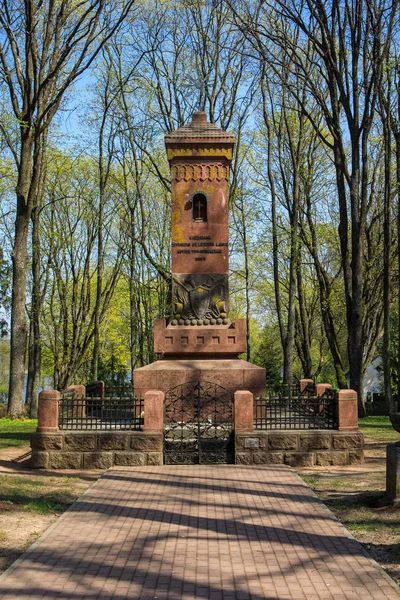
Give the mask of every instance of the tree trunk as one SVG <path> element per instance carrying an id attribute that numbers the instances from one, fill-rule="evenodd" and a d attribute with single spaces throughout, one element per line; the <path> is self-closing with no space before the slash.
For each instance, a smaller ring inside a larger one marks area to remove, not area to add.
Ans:
<path id="1" fill-rule="evenodd" d="M 399 131 L 395 137 L 396 145 L 396 182 L 397 204 L 397 241 L 398 249 L 397 247 L 398 263 L 398 289 L 397 293 L 398 297 L 398 333 L 397 364 L 397 410 L 400 410 L 400 133 Z M 399 117 L 400 115 L 400 94 L 399 96 Z"/>
<path id="2" fill-rule="evenodd" d="M 297 283 L 299 307 L 298 322 L 298 330 L 300 335 L 301 359 L 304 378 L 310 379 L 313 377 L 313 373 L 310 344 L 310 333 L 303 287 L 302 274 L 301 253 L 299 250 L 297 273 Z"/>
<path id="3" fill-rule="evenodd" d="M 33 161 L 32 153 L 33 145 L 33 137 L 32 130 L 23 132 L 23 139 L 21 148 L 20 167 L 17 188 L 17 211 L 15 225 L 15 233 L 12 257 L 13 268 L 11 333 L 10 348 L 10 373 L 8 411 L 12 417 L 18 417 L 24 413 L 24 393 L 26 356 L 28 332 L 26 317 L 26 286 L 27 282 L 28 240 L 31 209 L 29 196 L 32 192 L 31 178 Z"/>
<path id="4" fill-rule="evenodd" d="M 42 355 L 41 350 L 41 329 L 40 325 L 43 297 L 43 292 L 41 288 L 41 276 L 40 272 L 41 258 L 40 233 L 40 211 L 42 204 L 42 199 L 45 183 L 45 156 L 47 140 L 47 130 L 43 135 L 41 144 L 36 155 L 35 165 L 35 169 L 40 173 L 38 181 L 38 192 L 36 195 L 36 201 L 33 207 L 31 216 L 32 230 L 32 292 L 30 318 L 30 331 L 28 365 L 28 377 L 27 384 L 26 403 L 29 407 L 29 413 L 31 418 L 37 418 L 38 406 L 38 396 L 40 388 L 40 382 Z"/>
<path id="5" fill-rule="evenodd" d="M 391 134 L 389 121 L 390 117 L 387 115 L 383 123 L 384 132 L 385 158 L 385 177 L 384 200 L 384 252 L 383 261 L 384 265 L 383 282 L 383 299 L 384 321 L 383 350 L 383 370 L 384 378 L 385 410 L 388 415 L 394 411 L 391 382 L 390 331 L 391 287 L 391 213 L 390 209 L 391 193 Z"/>
<path id="6" fill-rule="evenodd" d="M 130 309 L 130 357 L 131 377 L 132 385 L 134 381 L 134 373 L 136 366 L 137 358 L 136 354 L 137 334 L 137 317 L 136 313 L 135 280 L 136 243 L 135 238 L 136 234 L 135 229 L 135 211 L 133 206 L 130 211 L 130 237 L 129 268 L 130 268 L 129 275 Z"/>
<path id="7" fill-rule="evenodd" d="M 288 385 L 292 384 L 293 378 L 293 368 L 296 316 L 296 295 L 297 273 L 298 251 L 298 226 L 299 194 L 300 193 L 297 165 L 293 165 L 294 170 L 293 177 L 293 202 L 291 215 L 290 250 L 289 283 L 288 318 L 285 340 L 284 359 L 283 382 Z"/>

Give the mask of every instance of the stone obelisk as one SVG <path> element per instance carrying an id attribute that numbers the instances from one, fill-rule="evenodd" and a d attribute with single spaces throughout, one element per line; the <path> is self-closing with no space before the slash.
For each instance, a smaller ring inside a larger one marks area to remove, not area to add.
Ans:
<path id="1" fill-rule="evenodd" d="M 140 395 L 153 388 L 165 392 L 180 384 L 190 381 L 206 381 L 215 383 L 233 392 L 242 389 L 248 390 L 259 396 L 265 394 L 265 370 L 239 359 L 238 355 L 246 351 L 246 324 L 244 319 L 237 319 L 232 323 L 229 316 L 228 206 L 229 171 L 236 138 L 208 121 L 205 112 L 195 112 L 191 122 L 166 136 L 165 141 L 171 174 L 172 198 L 172 297 L 171 316 L 169 320 L 159 319 L 155 321 L 154 336 L 154 347 L 161 360 L 136 370 L 134 376 L 135 394 Z"/>

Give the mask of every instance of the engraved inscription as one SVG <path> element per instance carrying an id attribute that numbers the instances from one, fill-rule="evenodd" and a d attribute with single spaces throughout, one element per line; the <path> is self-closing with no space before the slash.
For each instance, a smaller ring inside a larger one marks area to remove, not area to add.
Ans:
<path id="1" fill-rule="evenodd" d="M 201 241 L 204 240 L 210 240 L 212 236 L 190 236 L 189 238 L 192 242 L 173 242 L 172 247 L 178 255 L 203 254 L 221 254 L 222 252 L 221 247 L 228 247 L 228 242 L 223 242 Z M 206 260 L 206 257 L 202 258 L 195 257 L 195 260 Z"/>
<path id="2" fill-rule="evenodd" d="M 259 448 L 259 444 L 260 442 L 259 438 L 245 438 L 244 443 L 245 448 L 248 449 L 255 448 L 255 449 Z"/>

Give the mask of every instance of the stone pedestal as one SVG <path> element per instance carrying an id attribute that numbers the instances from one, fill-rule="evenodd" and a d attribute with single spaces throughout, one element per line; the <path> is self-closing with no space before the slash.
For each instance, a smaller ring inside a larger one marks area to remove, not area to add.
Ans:
<path id="1" fill-rule="evenodd" d="M 387 465 L 386 476 L 386 491 L 389 501 L 396 505 L 400 505 L 400 442 L 389 444 L 387 448 L 386 467 Z"/>
<path id="2" fill-rule="evenodd" d="M 230 359 L 218 358 L 208 359 L 210 358 L 198 359 L 181 357 L 177 359 L 163 359 L 136 370 L 134 374 L 134 383 L 135 395 L 143 397 L 145 393 L 151 390 L 158 390 L 165 393 L 179 385 L 189 382 L 208 381 L 230 390 L 232 394 L 238 390 L 250 391 L 256 397 L 264 396 L 266 383 L 265 376 L 265 370 L 246 361 L 235 358 Z"/>
<path id="3" fill-rule="evenodd" d="M 238 354 L 246 353 L 246 324 L 245 319 L 238 319 L 228 325 L 184 326 L 167 324 L 165 319 L 156 319 L 154 327 L 154 350 L 167 358 L 181 356 L 211 357 L 237 358 Z"/>

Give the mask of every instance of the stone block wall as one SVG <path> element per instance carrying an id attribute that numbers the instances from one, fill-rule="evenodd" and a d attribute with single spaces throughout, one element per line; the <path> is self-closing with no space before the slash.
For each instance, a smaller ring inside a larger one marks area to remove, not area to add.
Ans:
<path id="1" fill-rule="evenodd" d="M 115 466 L 163 465 L 163 433 L 131 431 L 59 431 L 52 433 L 34 433 L 31 437 L 32 456 L 30 467 L 38 469 L 106 469 Z"/>
<path id="2" fill-rule="evenodd" d="M 284 464 L 297 467 L 330 466 L 337 465 L 362 464 L 364 460 L 364 435 L 359 432 L 342 432 L 335 430 L 325 430 L 283 431 L 278 430 L 274 431 L 256 431 L 236 433 L 235 438 L 235 464 L 249 465 L 266 464 Z"/>

